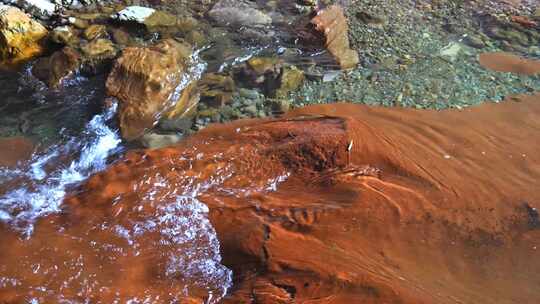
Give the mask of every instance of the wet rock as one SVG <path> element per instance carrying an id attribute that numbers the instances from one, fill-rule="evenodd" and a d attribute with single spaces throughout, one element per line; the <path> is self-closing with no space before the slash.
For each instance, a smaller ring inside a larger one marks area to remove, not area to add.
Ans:
<path id="1" fill-rule="evenodd" d="M 272 22 L 272 18 L 257 8 L 255 3 L 243 0 L 219 0 L 209 12 L 208 14 L 218 25 L 225 26 L 249 26 L 270 24 Z"/>
<path id="2" fill-rule="evenodd" d="M 233 70 L 234 76 L 239 82 L 248 87 L 255 88 L 261 88 L 263 91 L 268 92 L 272 91 L 277 85 L 282 69 L 283 61 L 276 57 L 254 57 L 242 64 L 235 66 Z"/>
<path id="3" fill-rule="evenodd" d="M 89 58 L 111 58 L 116 56 L 117 50 L 113 43 L 107 39 L 96 39 L 85 45 L 81 46 L 82 53 Z"/>
<path id="4" fill-rule="evenodd" d="M 167 134 L 147 133 L 142 136 L 140 140 L 143 146 L 152 149 L 156 149 L 165 147 L 173 145 L 177 143 L 182 140 L 183 136 L 178 134 Z"/>
<path id="5" fill-rule="evenodd" d="M 280 84 L 274 93 L 275 97 L 279 98 L 283 98 L 287 96 L 289 92 L 297 89 L 303 82 L 305 78 L 303 71 L 293 66 L 284 68 L 281 74 L 280 79 Z"/>
<path id="6" fill-rule="evenodd" d="M 176 27 L 177 23 L 177 18 L 173 15 L 163 11 L 156 11 L 146 18 L 143 23 L 150 32 L 156 32 L 167 31 L 168 29 L 172 29 Z"/>
<path id="7" fill-rule="evenodd" d="M 274 57 L 255 57 L 250 59 L 245 63 L 234 67 L 234 76 L 243 85 L 249 88 L 258 88 L 266 95 L 272 97 L 284 97 L 291 91 L 299 87 L 304 80 L 304 72 L 293 66 L 284 67 L 284 63 L 281 59 Z"/>
<path id="8" fill-rule="evenodd" d="M 291 100 L 289 99 L 271 99 L 269 100 L 268 101 L 269 105 L 273 113 L 277 114 L 281 114 L 285 113 L 289 111 L 291 107 Z"/>
<path id="9" fill-rule="evenodd" d="M 216 107 L 220 107 L 225 105 L 229 103 L 232 99 L 233 92 L 235 91 L 235 85 L 234 81 L 230 76 L 217 74 L 218 73 L 206 73 L 202 78 L 199 83 L 199 88 L 201 96 L 201 101 L 210 106 Z"/>
<path id="10" fill-rule="evenodd" d="M 32 69 L 32 74 L 37 78 L 46 83 L 49 87 L 54 88 L 59 86 L 64 78 L 70 75 L 80 67 L 81 61 L 80 54 L 72 48 L 68 47 L 64 47 L 63 49 L 55 52 L 49 57 L 40 58 L 34 65 Z"/>
<path id="11" fill-rule="evenodd" d="M 141 136 L 144 130 L 153 126 L 158 117 L 168 112 L 172 113 L 169 118 L 187 116 L 195 106 L 198 100 L 192 96 L 193 89 L 183 90 L 181 96 L 177 96 L 179 86 L 185 76 L 187 66 L 192 50 L 190 46 L 185 43 L 180 43 L 171 39 L 167 39 L 153 46 L 147 47 L 129 47 L 124 50 L 121 57 L 117 60 L 107 80 L 106 85 L 108 95 L 116 97 L 120 101 L 119 115 L 121 134 L 127 140 L 132 140 Z"/>
<path id="12" fill-rule="evenodd" d="M 78 40 L 77 36 L 73 28 L 69 26 L 60 26 L 55 28 L 49 33 L 50 40 L 58 44 L 65 45 L 71 45 L 77 42 Z"/>
<path id="13" fill-rule="evenodd" d="M 97 38 L 100 38 L 107 37 L 107 30 L 105 25 L 92 25 L 85 29 L 85 30 L 83 34 L 83 37 L 88 40 L 93 40 Z"/>
<path id="14" fill-rule="evenodd" d="M 343 8 L 337 5 L 333 5 L 323 10 L 318 12 L 316 17 L 313 18 L 311 22 L 315 25 L 316 30 L 320 32 L 324 37 L 325 47 L 333 56 L 342 69 L 347 69 L 355 67 L 359 62 L 359 57 L 357 52 L 351 49 L 348 36 L 348 27 L 346 18 L 343 12 Z"/>
<path id="15" fill-rule="evenodd" d="M 28 59 L 39 54 L 43 51 L 42 44 L 42 40 L 47 36 L 48 32 L 45 27 L 38 22 L 32 19 L 26 14 L 17 8 L 0 4 L 0 60 L 8 60 L 15 61 Z"/>
<path id="16" fill-rule="evenodd" d="M 118 20 L 126 22 L 135 22 L 145 26 L 147 30 L 151 32 L 170 33 L 181 31 L 186 33 L 194 28 L 198 23 L 195 19 L 190 17 L 178 18 L 176 16 L 164 11 L 155 10 L 154 8 L 135 6 L 131 6 L 124 9 L 112 17 Z"/>
<path id="17" fill-rule="evenodd" d="M 117 44 L 126 46 L 131 44 L 131 37 L 129 33 L 124 30 L 119 28 L 111 29 L 111 33 L 113 41 Z"/>
<path id="18" fill-rule="evenodd" d="M 193 118 L 189 117 L 178 117 L 168 118 L 164 117 L 166 118 L 161 119 L 159 123 L 159 127 L 161 130 L 168 131 L 174 131 L 183 133 L 187 133 L 191 128 L 193 124 Z"/>

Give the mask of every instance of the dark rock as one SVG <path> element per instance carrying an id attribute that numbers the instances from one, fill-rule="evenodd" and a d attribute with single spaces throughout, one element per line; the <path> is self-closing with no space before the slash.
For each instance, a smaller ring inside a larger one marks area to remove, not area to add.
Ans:
<path id="1" fill-rule="evenodd" d="M 46 83 L 49 87 L 54 88 L 59 86 L 63 79 L 75 72 L 81 66 L 81 58 L 79 53 L 70 47 L 64 47 L 63 49 L 55 52 L 49 57 L 44 57 L 37 60 L 32 69 L 32 74 L 37 78 Z"/>

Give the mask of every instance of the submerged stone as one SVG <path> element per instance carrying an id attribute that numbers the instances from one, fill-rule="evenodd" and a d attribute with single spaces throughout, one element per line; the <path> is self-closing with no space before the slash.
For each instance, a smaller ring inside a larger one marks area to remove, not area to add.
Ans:
<path id="1" fill-rule="evenodd" d="M 47 36 L 48 32 L 46 28 L 37 21 L 33 20 L 26 14 L 17 8 L 0 4 L 0 60 L 8 60 L 15 61 L 28 59 L 37 55 L 43 51 L 42 44 L 42 40 Z"/>
<path id="2" fill-rule="evenodd" d="M 165 147 L 173 145 L 177 143 L 182 140 L 183 136 L 179 134 L 163 134 L 151 133 L 147 133 L 142 136 L 141 140 L 140 140 L 144 147 L 152 149 L 156 149 Z"/>
<path id="3" fill-rule="evenodd" d="M 243 0 L 219 0 L 209 12 L 208 15 L 221 26 L 243 26 L 266 25 L 272 23 L 272 18 L 257 8 L 255 3 Z"/>
<path id="4" fill-rule="evenodd" d="M 201 96 L 201 101 L 211 106 L 219 107 L 231 102 L 233 93 L 235 90 L 235 85 L 234 81 L 230 76 L 213 73 L 208 73 L 203 75 L 203 76 L 199 83 L 199 88 Z"/>
<path id="5" fill-rule="evenodd" d="M 303 82 L 305 78 L 303 71 L 293 66 L 289 67 L 283 68 L 280 78 L 280 83 L 274 94 L 278 98 L 283 98 L 287 96 L 290 92 L 296 90 Z"/>

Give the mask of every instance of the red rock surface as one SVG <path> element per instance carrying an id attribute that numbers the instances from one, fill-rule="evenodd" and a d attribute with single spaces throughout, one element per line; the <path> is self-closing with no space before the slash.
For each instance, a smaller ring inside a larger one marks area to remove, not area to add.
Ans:
<path id="1" fill-rule="evenodd" d="M 508 72 L 517 74 L 528 75 L 534 75 L 540 73 L 540 61 L 536 60 L 527 59 L 519 56 L 508 53 L 502 52 L 494 52 L 492 53 L 484 53 L 480 54 L 479 59 L 480 64 L 485 67 L 492 70 L 500 72 Z"/>
<path id="2" fill-rule="evenodd" d="M 222 303 L 540 303 L 540 219 L 537 211 L 540 206 L 540 140 L 540 95 L 516 97 L 521 101 L 482 105 L 462 110 L 432 111 L 375 107 L 347 104 L 320 105 L 296 110 L 283 119 L 262 121 L 254 120 L 210 127 L 175 147 L 131 153 L 104 172 L 95 175 L 65 201 L 65 212 L 40 221 L 31 242 L 22 241 L 4 231 L 0 234 L 0 265 L 28 264 L 38 258 L 31 254 L 44 243 L 55 244 L 63 250 L 47 253 L 49 263 L 60 264 L 69 251 L 91 256 L 91 250 L 79 246 L 81 239 L 110 239 L 111 244 L 120 242 L 117 236 L 91 233 L 88 229 L 101 222 L 110 224 L 131 222 L 135 207 L 152 216 L 171 191 L 182 193 L 198 189 L 198 198 L 210 207 L 209 216 L 220 240 L 223 263 L 234 270 L 234 285 Z M 114 269 L 105 268 L 120 294 L 138 295 L 144 291 L 149 296 L 179 292 L 175 279 L 164 280 L 155 269 L 161 258 L 157 255 L 118 261 L 125 271 L 114 277 Z M 24 286 L 0 291 L 0 298 L 14 304 Z M 89 290 L 95 301 L 108 301 L 108 293 Z M 165 181 L 170 185 L 168 190 L 152 192 L 152 185 Z M 138 204 L 149 195 L 153 198 L 141 208 Z M 53 224 L 63 227 L 62 236 L 56 233 Z M 109 252 L 100 259 L 116 257 L 115 252 Z M 89 267 L 102 265 L 98 258 Z"/>

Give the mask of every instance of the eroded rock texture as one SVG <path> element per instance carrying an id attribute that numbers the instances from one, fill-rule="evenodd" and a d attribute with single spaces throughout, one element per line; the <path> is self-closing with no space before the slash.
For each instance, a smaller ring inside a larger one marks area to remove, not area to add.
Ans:
<path id="1" fill-rule="evenodd" d="M 2 273 L 19 272 L 46 256 L 48 264 L 61 264 L 68 255 L 85 257 L 85 273 L 94 273 L 111 280 L 105 292 L 86 288 L 80 297 L 103 302 L 137 296 L 170 300 L 189 296 L 204 299 L 204 290 L 214 290 L 213 301 L 219 297 L 215 287 L 226 281 L 226 271 L 217 266 L 196 272 L 199 259 L 213 255 L 203 244 L 216 244 L 198 229 L 197 250 L 190 250 L 189 242 L 178 244 L 162 240 L 158 231 L 170 231 L 173 223 L 181 225 L 172 236 L 190 235 L 184 220 L 197 227 L 205 222 L 204 209 L 193 200 L 204 202 L 209 208 L 208 217 L 217 233 L 223 264 L 233 270 L 234 283 L 221 303 L 535 303 L 540 301 L 540 260 L 538 254 L 540 239 L 540 194 L 537 190 L 540 177 L 540 142 L 536 141 L 540 127 L 540 101 L 537 97 L 519 97 L 521 102 L 487 103 L 479 107 L 441 112 L 368 107 L 348 104 L 322 105 L 299 109 L 278 120 L 244 121 L 208 128 L 174 147 L 130 153 L 107 170 L 93 176 L 64 202 L 65 212 L 39 221 L 31 241 L 23 241 L 2 230 L 0 246 Z M 27 287 L 36 285 L 49 276 L 34 275 L 29 272 L 18 277 L 20 284 L 0 291 L 0 298 L 17 300 Z M 180 216 L 173 221 L 156 222 L 162 230 L 153 230 L 142 224 L 161 217 L 171 207 Z M 167 264 L 169 251 L 183 256 L 180 266 L 170 277 L 162 267 Z M 89 241 L 104 242 L 122 250 L 97 252 L 84 248 Z M 62 250 L 32 254 L 43 243 Z M 188 294 L 181 294 L 182 283 L 190 287 Z M 115 267 L 122 270 L 122 275 L 115 275 Z M 101 263 L 109 265 L 105 270 L 99 270 Z M 182 199 L 172 206 L 174 196 Z M 65 287 L 63 294 L 73 291 Z"/>
<path id="2" fill-rule="evenodd" d="M 151 128 L 159 117 L 169 111 L 173 111 L 176 116 L 187 115 L 199 99 L 192 98 L 190 89 L 184 90 L 192 81 L 187 73 L 189 60 L 192 52 L 191 46 L 171 39 L 167 39 L 153 46 L 147 47 L 129 47 L 123 50 L 122 56 L 117 60 L 107 80 L 107 94 L 116 98 L 120 101 L 119 115 L 121 132 L 124 139 L 131 140 L 138 138 L 143 135 L 145 129 Z"/>

